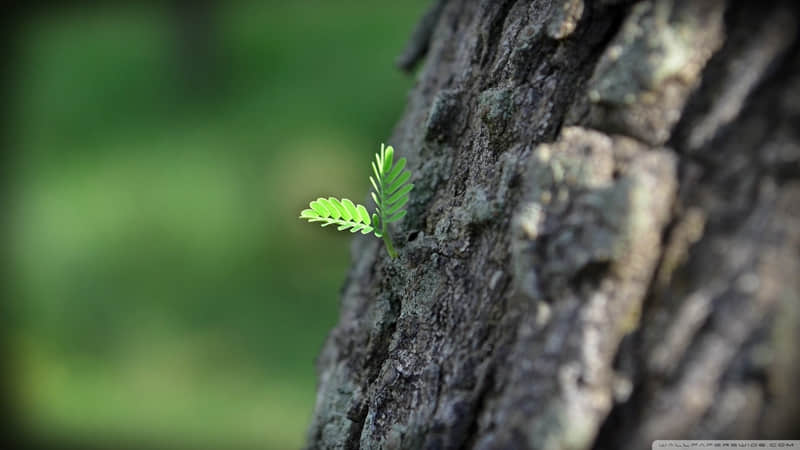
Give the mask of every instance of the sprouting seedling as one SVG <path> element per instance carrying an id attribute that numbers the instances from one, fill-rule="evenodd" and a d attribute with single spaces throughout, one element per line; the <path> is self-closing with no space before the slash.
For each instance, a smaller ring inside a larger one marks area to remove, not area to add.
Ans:
<path id="1" fill-rule="evenodd" d="M 364 235 L 374 232 L 375 236 L 383 239 L 389 255 L 394 259 L 397 255 L 387 230 L 387 225 L 400 220 L 407 214 L 404 208 L 409 199 L 409 193 L 413 188 L 413 184 L 406 184 L 412 174 L 405 169 L 406 159 L 401 157 L 395 164 L 393 160 L 394 154 L 394 147 L 381 144 L 381 151 L 375 155 L 376 159 L 372 164 L 374 175 L 369 177 L 374 190 L 371 194 L 376 206 L 375 212 L 370 215 L 362 204 L 354 204 L 351 200 L 344 198 L 340 200 L 334 197 L 320 198 L 310 202 L 309 207 L 301 212 L 299 217 L 310 222 L 321 222 L 321 226 L 338 225 L 338 231 L 349 230 L 352 234 L 359 231 Z"/>

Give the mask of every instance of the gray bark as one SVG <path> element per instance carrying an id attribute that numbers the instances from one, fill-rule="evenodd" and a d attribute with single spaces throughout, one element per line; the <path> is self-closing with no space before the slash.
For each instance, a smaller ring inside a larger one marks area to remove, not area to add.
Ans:
<path id="1" fill-rule="evenodd" d="M 443 0 L 435 5 L 399 64 L 408 69 L 427 47 L 427 59 L 390 143 L 410 161 L 414 183 L 408 215 L 393 231 L 400 257 L 391 261 L 377 239 L 354 241 L 352 267 L 343 289 L 340 318 L 318 359 L 319 382 L 316 406 L 308 437 L 309 448 L 642 449 L 656 439 L 703 438 L 798 438 L 800 301 L 800 6 L 797 2 L 658 0 L 645 1 L 517 0 L 491 1 Z"/>

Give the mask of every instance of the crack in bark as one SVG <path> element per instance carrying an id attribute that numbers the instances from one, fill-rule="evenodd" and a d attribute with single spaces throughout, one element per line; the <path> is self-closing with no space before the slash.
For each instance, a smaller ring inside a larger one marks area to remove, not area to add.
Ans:
<path id="1" fill-rule="evenodd" d="M 481 68 L 485 68 L 489 66 L 497 53 L 497 49 L 500 44 L 505 22 L 507 17 L 517 0 L 502 0 L 498 2 L 494 1 L 484 1 L 481 6 L 488 18 L 488 29 L 479 35 L 479 39 L 481 39 L 484 44 L 479 46 L 480 52 L 478 56 L 478 63 Z"/>

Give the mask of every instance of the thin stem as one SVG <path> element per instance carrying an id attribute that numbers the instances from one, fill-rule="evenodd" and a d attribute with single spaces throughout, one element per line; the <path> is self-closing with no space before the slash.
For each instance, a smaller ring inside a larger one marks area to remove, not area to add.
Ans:
<path id="1" fill-rule="evenodd" d="M 381 234 L 383 237 L 383 243 L 386 244 L 386 250 L 391 258 L 397 258 L 397 253 L 392 245 L 392 238 L 389 237 L 389 233 L 386 229 L 386 223 L 381 219 Z"/>
<path id="2" fill-rule="evenodd" d="M 386 229 L 386 223 L 383 219 L 383 215 L 381 213 L 381 236 L 383 239 L 383 243 L 386 244 L 386 251 L 389 252 L 389 255 L 392 259 L 397 258 L 397 253 L 394 249 L 394 246 L 392 244 L 392 238 L 389 237 L 389 230 Z M 379 209 L 379 213 L 383 211 L 383 209 Z"/>
<path id="3" fill-rule="evenodd" d="M 387 251 L 389 254 L 391 258 L 396 258 L 397 254 L 394 248 L 393 247 L 391 240 L 384 230 L 383 236 L 383 240 L 385 244 Z"/>

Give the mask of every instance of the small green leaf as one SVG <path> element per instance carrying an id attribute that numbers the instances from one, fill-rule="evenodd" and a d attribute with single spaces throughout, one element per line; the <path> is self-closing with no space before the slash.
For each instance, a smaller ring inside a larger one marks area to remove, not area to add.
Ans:
<path id="1" fill-rule="evenodd" d="M 402 172 L 406 165 L 406 158 L 401 158 L 395 165 L 391 170 L 389 174 L 385 178 L 385 183 L 388 184 L 392 183 L 397 176 Z"/>
<path id="2" fill-rule="evenodd" d="M 342 199 L 342 202 L 347 210 L 348 214 L 347 220 L 358 220 L 359 214 L 354 203 L 348 199 Z"/>
<path id="3" fill-rule="evenodd" d="M 300 218 L 310 219 L 313 218 L 317 218 L 319 217 L 315 211 L 311 209 L 306 209 L 302 211 L 301 210 Z"/>
<path id="4" fill-rule="evenodd" d="M 379 185 L 381 183 L 381 179 L 380 172 L 378 168 L 374 162 L 371 163 L 377 182 L 378 181 Z"/>
<path id="5" fill-rule="evenodd" d="M 327 199 L 323 198 L 319 198 L 318 201 L 320 203 L 328 210 L 330 216 L 334 219 L 339 219 L 341 215 L 340 214 L 336 207 Z"/>
<path id="6" fill-rule="evenodd" d="M 379 199 L 375 193 L 373 193 L 375 192 L 371 193 L 372 198 L 374 201 L 377 207 L 380 207 L 381 205 L 381 201 L 380 203 Z"/>
<path id="7" fill-rule="evenodd" d="M 409 196 L 405 196 L 392 206 L 386 211 L 385 215 L 390 216 L 405 206 L 409 199 Z"/>
<path id="8" fill-rule="evenodd" d="M 396 191 L 404 184 L 408 181 L 411 175 L 410 172 L 407 171 L 398 177 L 396 181 L 391 184 L 385 191 L 384 195 L 390 196 Z"/>
<path id="9" fill-rule="evenodd" d="M 388 173 L 392 167 L 393 161 L 394 150 L 392 146 L 388 146 L 385 150 L 385 154 L 384 159 L 382 170 L 383 172 Z"/>
<path id="10" fill-rule="evenodd" d="M 309 203 L 309 206 L 321 217 L 329 217 L 330 215 L 324 205 L 320 203 L 319 199 Z"/>
<path id="11" fill-rule="evenodd" d="M 368 212 L 364 206 L 360 204 L 358 205 L 357 206 L 357 210 L 360 216 L 360 221 L 367 225 L 371 224 L 370 223 L 370 217 Z"/>
<path id="12" fill-rule="evenodd" d="M 401 198 L 413 189 L 414 184 L 409 184 L 403 187 L 393 195 L 386 202 L 386 204 L 391 205 L 398 201 Z"/>
<path id="13" fill-rule="evenodd" d="M 378 186 L 378 185 L 375 180 L 371 175 L 369 178 L 372 185 L 376 193 L 381 191 Z"/>
<path id="14" fill-rule="evenodd" d="M 391 223 L 395 222 L 399 220 L 405 216 L 407 212 L 406 210 L 403 210 L 398 213 L 387 219 L 387 223 Z"/>
<path id="15" fill-rule="evenodd" d="M 339 213 L 340 217 L 344 217 L 347 213 L 346 209 L 338 199 L 334 197 L 329 197 L 329 201 L 336 209 Z"/>

